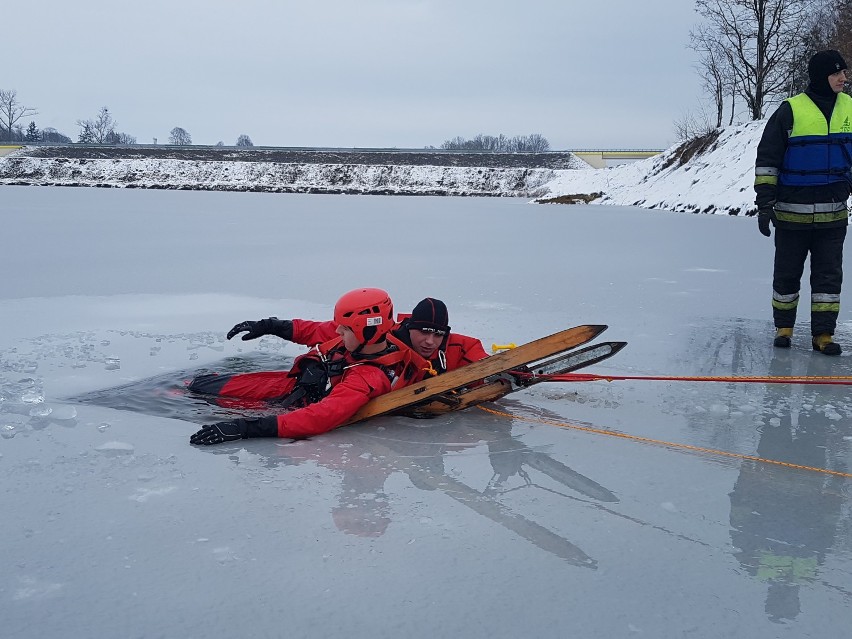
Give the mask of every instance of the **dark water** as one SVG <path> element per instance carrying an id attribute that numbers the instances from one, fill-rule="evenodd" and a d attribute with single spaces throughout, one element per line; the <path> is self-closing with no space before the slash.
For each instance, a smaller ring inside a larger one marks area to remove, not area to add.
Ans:
<path id="1" fill-rule="evenodd" d="M 87 404 L 198 423 L 202 423 L 234 417 L 242 417 L 268 414 L 274 405 L 257 401 L 224 401 L 220 398 L 190 392 L 186 389 L 190 381 L 197 376 L 214 373 L 219 374 L 230 374 L 278 370 L 287 370 L 291 361 L 285 361 L 283 367 L 280 355 L 253 353 L 243 356 L 226 358 L 202 368 L 182 370 L 166 373 L 130 383 L 98 390 L 67 398 L 63 401 Z"/>

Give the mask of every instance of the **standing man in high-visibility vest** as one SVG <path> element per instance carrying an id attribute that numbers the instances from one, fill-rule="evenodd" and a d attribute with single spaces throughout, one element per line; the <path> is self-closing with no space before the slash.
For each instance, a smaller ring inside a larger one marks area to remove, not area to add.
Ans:
<path id="1" fill-rule="evenodd" d="M 852 97 L 842 92 L 846 81 L 847 64 L 837 51 L 827 50 L 815 54 L 808 63 L 809 85 L 806 91 L 784 101 L 767 122 L 757 150 L 755 186 L 759 231 L 768 238 L 771 234 L 770 221 L 775 227 L 775 249 L 772 304 L 776 332 L 774 347 L 790 348 L 805 261 L 810 253 L 811 327 L 813 349 L 827 355 L 841 355 L 841 347 L 833 339 L 839 312 L 842 277 L 843 246 L 848 222 L 847 202 L 852 190 Z"/>

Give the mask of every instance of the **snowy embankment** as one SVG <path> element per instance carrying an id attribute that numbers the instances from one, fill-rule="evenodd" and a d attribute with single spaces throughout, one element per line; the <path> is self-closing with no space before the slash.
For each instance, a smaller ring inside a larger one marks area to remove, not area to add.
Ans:
<path id="1" fill-rule="evenodd" d="M 588 201 L 595 204 L 626 205 L 695 213 L 718 213 L 734 215 L 753 214 L 755 210 L 753 185 L 756 150 L 765 122 L 757 121 L 726 128 L 707 136 L 678 145 L 657 156 L 644 160 L 607 169 L 596 169 L 559 171 L 557 177 L 547 185 L 549 194 L 537 201 L 555 200 L 560 201 Z"/>
<path id="2" fill-rule="evenodd" d="M 0 184 L 15 185 L 87 186 L 194 190 L 419 195 L 538 197 L 537 202 L 589 202 L 597 204 L 624 205 L 698 213 L 749 214 L 754 212 L 752 184 L 756 148 L 764 123 L 759 121 L 724 129 L 679 145 L 649 159 L 606 169 L 583 168 L 586 163 L 567 153 L 544 155 L 562 158 L 561 163 L 544 166 L 517 166 L 517 162 L 535 162 L 531 157 L 490 154 L 463 158 L 468 163 L 492 164 L 512 160 L 515 165 L 463 166 L 453 165 L 463 157 L 441 157 L 430 153 L 374 154 L 374 158 L 356 154 L 331 154 L 308 161 L 271 161 L 259 151 L 255 161 L 239 161 L 237 152 L 229 151 L 229 159 L 211 149 L 202 150 L 208 155 L 167 157 L 167 148 L 98 149 L 76 146 L 51 150 L 55 154 L 45 157 L 45 150 L 23 149 L 0 159 Z M 154 157 L 137 157 L 147 152 L 159 154 Z"/>
<path id="3" fill-rule="evenodd" d="M 0 159 L 0 184 L 21 185 L 84 186 L 229 191 L 414 195 L 501 196 L 535 197 L 545 192 L 544 185 L 555 178 L 557 171 L 543 168 L 464 167 L 450 166 L 374 165 L 185 160 L 153 158 L 135 159 L 34 158 L 15 154 Z"/>

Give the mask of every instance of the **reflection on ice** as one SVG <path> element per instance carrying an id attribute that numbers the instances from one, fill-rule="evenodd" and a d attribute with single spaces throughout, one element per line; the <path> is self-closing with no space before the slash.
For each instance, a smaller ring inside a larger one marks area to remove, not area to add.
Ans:
<path id="1" fill-rule="evenodd" d="M 533 451 L 511 433 L 513 423 L 509 420 L 492 420 L 480 414 L 471 419 L 441 418 L 424 422 L 396 420 L 393 430 L 383 429 L 379 424 L 386 419 L 346 430 L 345 443 L 334 444 L 337 434 L 301 442 L 296 446 L 276 446 L 274 457 L 263 457 L 267 466 L 315 463 L 341 473 L 339 501 L 330 514 L 335 525 L 342 533 L 364 537 L 382 536 L 394 519 L 385 485 L 391 476 L 402 474 L 419 490 L 436 492 L 510 531 L 541 549 L 577 566 L 595 568 L 598 562 L 559 533 L 519 512 L 505 501 L 500 487 L 512 476 L 519 475 L 527 487 L 543 489 L 531 480 L 525 466 L 549 478 L 551 484 L 610 501 L 618 501 L 611 492 L 544 453 Z M 492 479 L 456 469 L 447 468 L 448 462 L 457 461 L 459 452 L 478 448 L 487 443 L 487 457 Z M 485 482 L 485 489 L 477 489 L 474 485 Z M 254 455 L 262 454 L 253 447 Z"/>
<path id="2" fill-rule="evenodd" d="M 849 473 L 844 436 L 851 430 L 852 400 L 845 386 L 777 384 L 729 384 L 703 385 L 700 390 L 709 410 L 703 413 L 692 411 L 685 413 L 690 428 L 720 448 L 786 464 L 798 465 L 802 469 L 752 460 L 743 460 L 730 495 L 730 536 L 734 555 L 748 574 L 765 586 L 764 612 L 775 623 L 794 619 L 802 612 L 801 592 L 822 578 L 821 569 L 835 544 L 848 479 L 819 472 L 821 468 Z M 696 347 L 690 351 L 701 355 L 692 362 L 699 374 L 747 376 L 763 370 L 768 377 L 823 377 L 837 374 L 837 363 L 808 351 L 766 348 L 761 344 L 769 333 L 763 327 L 741 320 L 700 327 L 693 336 Z M 675 388 L 671 394 L 674 407 L 680 394 Z"/>

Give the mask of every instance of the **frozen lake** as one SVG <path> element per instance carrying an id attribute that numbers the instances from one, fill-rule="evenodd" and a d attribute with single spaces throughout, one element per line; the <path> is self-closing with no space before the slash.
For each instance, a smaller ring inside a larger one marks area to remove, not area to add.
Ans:
<path id="1" fill-rule="evenodd" d="M 14 187 L 0 187 L 3 240 L 0 255 L 0 505 L 0 617 L 3 637 L 543 637 L 826 637 L 848 635 L 852 589 L 852 402 L 849 386 L 639 381 L 542 384 L 492 405 L 428 421 L 386 417 L 297 443 L 269 439 L 199 448 L 187 444 L 196 422 L 75 402 L 84 393 L 203 368 L 233 357 L 286 361 L 303 350 L 269 336 L 256 342 L 226 341 L 223 334 L 236 322 L 270 316 L 326 319 L 338 295 L 360 285 L 387 288 L 402 312 L 427 295 L 446 300 L 453 329 L 491 343 L 521 343 L 582 323 L 609 324 L 603 338 L 630 342 L 619 355 L 587 372 L 615 375 L 852 376 L 851 357 L 830 358 L 810 352 L 806 302 L 790 352 L 771 348 L 771 242 L 758 234 L 755 219 L 678 214 L 625 207 L 538 206 L 514 199 L 413 198 Z M 845 290 L 837 339 L 852 353 L 852 305 Z"/>

